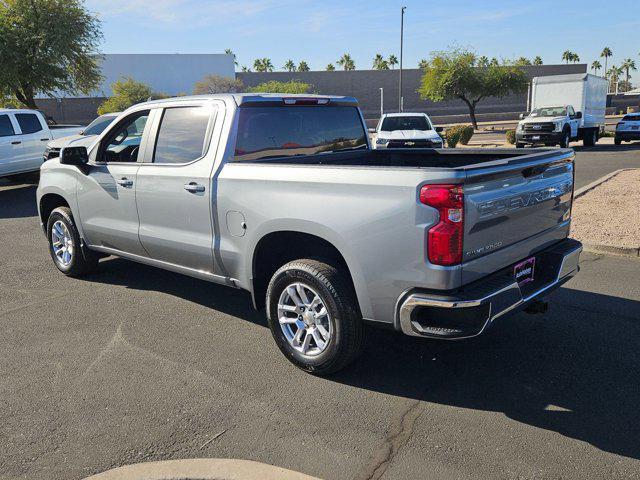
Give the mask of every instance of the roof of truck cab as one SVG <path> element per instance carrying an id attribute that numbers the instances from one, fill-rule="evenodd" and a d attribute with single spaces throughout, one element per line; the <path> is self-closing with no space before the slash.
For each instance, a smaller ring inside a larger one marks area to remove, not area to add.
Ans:
<path id="1" fill-rule="evenodd" d="M 383 114 L 384 117 L 399 117 L 418 116 L 422 116 L 420 117 L 428 116 L 427 114 L 419 112 L 395 112 L 397 113 L 393 113 Z"/>
<path id="2" fill-rule="evenodd" d="M 15 113 L 13 114 L 20 113 L 41 113 L 37 111 L 30 109 L 24 109 L 0 108 L 0 114 L 9 113 Z"/>
<path id="3" fill-rule="evenodd" d="M 227 93 L 225 94 L 214 94 L 174 97 L 163 99 L 153 100 L 136 105 L 137 107 L 141 105 L 152 105 L 182 102 L 196 100 L 233 100 L 238 106 L 250 102 L 271 102 L 275 100 L 281 100 L 294 98 L 305 99 L 328 99 L 342 103 L 357 104 L 357 100 L 353 97 L 347 96 L 328 95 L 306 94 L 259 93 Z"/>

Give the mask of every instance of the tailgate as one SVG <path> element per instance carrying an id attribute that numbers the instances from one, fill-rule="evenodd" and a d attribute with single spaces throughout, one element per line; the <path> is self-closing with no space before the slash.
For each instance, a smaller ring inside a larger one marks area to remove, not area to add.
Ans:
<path id="1" fill-rule="evenodd" d="M 566 150 L 554 151 L 528 155 L 497 165 L 468 170 L 464 188 L 465 202 L 463 261 L 467 262 L 487 256 L 494 256 L 498 259 L 501 250 L 509 248 L 510 254 L 504 260 L 509 263 L 518 244 L 522 244 L 521 258 L 530 255 L 532 250 L 558 237 L 558 230 L 568 231 L 573 193 L 574 173 L 573 152 Z M 498 267 L 504 262 L 492 261 L 493 267 Z"/>

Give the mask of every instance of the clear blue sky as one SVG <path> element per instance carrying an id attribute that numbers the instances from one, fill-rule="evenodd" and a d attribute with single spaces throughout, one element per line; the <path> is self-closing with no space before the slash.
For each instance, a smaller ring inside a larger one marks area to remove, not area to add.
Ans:
<path id="1" fill-rule="evenodd" d="M 403 2 L 394 0 L 219 0 L 87 0 L 88 8 L 99 15 L 103 23 L 105 38 L 102 49 L 104 53 L 221 53 L 226 47 L 235 51 L 239 64 L 251 66 L 256 57 L 269 57 L 278 70 L 290 58 L 297 62 L 304 59 L 314 69 L 324 69 L 327 63 L 334 62 L 345 52 L 351 53 L 358 69 L 371 68 L 372 57 L 378 52 L 386 56 L 399 53 L 399 12 L 402 5 L 407 5 L 405 20 L 405 67 L 415 68 L 419 60 L 431 52 L 453 44 L 472 47 L 478 54 L 506 58 L 542 56 L 545 63 L 561 63 L 561 53 L 567 49 L 577 52 L 584 64 L 599 58 L 603 46 L 609 46 L 615 54 L 608 64 L 620 64 L 624 58 L 634 58 L 640 70 L 640 0 L 535 0 L 408 0 Z"/>

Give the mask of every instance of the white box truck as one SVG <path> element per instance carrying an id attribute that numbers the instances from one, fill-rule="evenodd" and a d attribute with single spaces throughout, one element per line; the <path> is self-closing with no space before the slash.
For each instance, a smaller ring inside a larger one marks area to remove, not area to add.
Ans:
<path id="1" fill-rule="evenodd" d="M 584 73 L 539 77 L 533 78 L 532 86 L 531 110 L 526 116 L 522 115 L 516 131 L 516 147 L 521 148 L 527 145 L 558 145 L 567 149 L 571 140 L 582 140 L 585 146 L 592 146 L 598 141 L 600 134 L 604 129 L 607 92 L 607 81 L 602 77 Z"/>

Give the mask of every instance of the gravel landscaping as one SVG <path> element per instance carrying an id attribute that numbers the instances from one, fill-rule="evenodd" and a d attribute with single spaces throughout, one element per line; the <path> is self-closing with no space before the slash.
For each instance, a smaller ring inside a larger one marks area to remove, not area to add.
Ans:
<path id="1" fill-rule="evenodd" d="M 640 249 L 640 169 L 623 171 L 576 199 L 573 206 L 572 237 L 579 240 L 588 246 L 595 246 L 614 247 L 626 249 Z"/>

